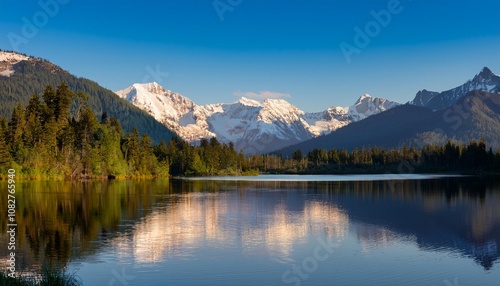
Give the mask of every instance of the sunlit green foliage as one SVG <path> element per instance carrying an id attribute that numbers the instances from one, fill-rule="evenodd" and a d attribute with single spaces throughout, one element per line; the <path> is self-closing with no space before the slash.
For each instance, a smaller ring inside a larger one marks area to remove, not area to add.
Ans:
<path id="1" fill-rule="evenodd" d="M 148 134 L 142 134 L 134 127 L 129 134 L 124 134 L 119 121 L 103 112 L 99 121 L 89 104 L 89 96 L 82 93 L 74 93 L 63 83 L 54 89 L 51 85 L 46 87 L 41 97 L 34 93 L 25 109 L 21 103 L 15 107 L 9 120 L 0 117 L 0 170 L 17 167 L 19 177 L 36 178 L 61 178 L 80 179 L 100 177 L 163 177 L 172 175 L 231 175 L 242 174 L 249 171 L 244 156 L 236 151 L 233 144 L 221 144 L 214 138 L 202 141 L 200 147 L 192 146 L 181 140 L 176 138 L 167 144 L 164 140 L 155 146 Z M 76 111 L 74 117 L 70 111 L 72 99 L 76 105 Z"/>

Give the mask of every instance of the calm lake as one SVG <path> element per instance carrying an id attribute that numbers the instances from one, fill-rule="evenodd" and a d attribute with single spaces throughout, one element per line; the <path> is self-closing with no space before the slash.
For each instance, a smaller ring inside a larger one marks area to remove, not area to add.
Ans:
<path id="1" fill-rule="evenodd" d="M 17 272 L 36 273 L 44 264 L 65 266 L 68 273 L 76 273 L 86 285 L 330 285 L 500 285 L 500 181 L 470 177 L 447 177 L 415 175 L 357 175 L 353 176 L 270 176 L 181 180 L 106 181 L 78 182 L 18 182 L 16 196 L 17 241 L 16 239 Z M 7 217 L 2 214 L 0 240 L 3 269 L 7 266 L 8 252 Z M 2 191 L 0 210 L 7 214 L 7 182 L 0 182 Z"/>

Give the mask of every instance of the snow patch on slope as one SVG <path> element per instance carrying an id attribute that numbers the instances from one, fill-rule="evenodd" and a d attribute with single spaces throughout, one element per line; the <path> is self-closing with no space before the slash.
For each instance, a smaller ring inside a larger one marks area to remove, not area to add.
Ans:
<path id="1" fill-rule="evenodd" d="M 16 53 L 12 52 L 8 52 L 0 51 L 0 76 L 4 76 L 9 77 L 15 72 L 13 68 L 14 65 L 24 60 L 28 60 L 30 58 L 29 57 Z"/>

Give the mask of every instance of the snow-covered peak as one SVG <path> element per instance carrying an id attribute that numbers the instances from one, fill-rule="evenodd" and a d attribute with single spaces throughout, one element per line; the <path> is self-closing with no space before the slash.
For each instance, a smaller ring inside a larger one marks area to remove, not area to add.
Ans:
<path id="1" fill-rule="evenodd" d="M 150 83 L 137 83 L 127 88 L 116 92 L 118 96 L 130 102 L 149 113 L 159 121 L 162 122 L 168 117 L 172 120 L 178 120 L 187 112 L 192 110 L 197 105 L 187 98 L 177 93 L 165 89 L 156 82 L 152 82 Z"/>
<path id="2" fill-rule="evenodd" d="M 287 101 L 283 99 L 265 99 L 262 103 L 262 105 L 266 108 L 283 109 L 292 110 L 290 109 L 296 110 L 300 110 L 292 104 Z"/>
<path id="3" fill-rule="evenodd" d="M 242 97 L 237 101 L 240 103 L 247 106 L 258 107 L 262 106 L 261 102 L 244 97 Z"/>
<path id="4" fill-rule="evenodd" d="M 10 52 L 0 51 L 0 62 L 4 62 L 7 61 L 12 63 L 13 62 L 19 62 L 23 60 L 27 60 L 30 58 L 27 56 L 25 56 L 14 52 Z"/>
<path id="5" fill-rule="evenodd" d="M 360 103 L 366 100 L 370 100 L 373 98 L 368 94 L 363 94 L 363 95 L 359 97 L 360 98 L 356 101 L 355 105 Z"/>
<path id="6" fill-rule="evenodd" d="M 263 108 L 259 114 L 259 120 L 268 123 L 276 122 L 278 121 L 286 123 L 292 123 L 300 120 L 300 116 L 305 114 L 304 112 L 285 100 L 281 99 L 266 99 L 262 102 Z"/>
<path id="7" fill-rule="evenodd" d="M 137 83 L 133 85 L 134 88 L 146 91 L 151 93 L 158 94 L 162 94 L 166 92 L 168 90 L 166 90 L 156 82 L 152 82 L 148 83 Z"/>
<path id="8" fill-rule="evenodd" d="M 400 104 L 383 98 L 374 98 L 367 94 L 365 94 L 359 98 L 355 105 L 349 108 L 349 112 L 354 115 L 360 116 L 360 119 L 363 119 L 367 117 L 384 111 L 399 105 Z"/>
<path id="9" fill-rule="evenodd" d="M 290 104 L 290 103 L 283 99 L 265 98 L 267 99 L 264 99 L 263 103 L 266 104 L 282 105 L 286 105 Z"/>
<path id="10" fill-rule="evenodd" d="M 337 106 L 333 106 L 322 112 L 314 113 L 306 113 L 305 118 L 310 126 L 310 130 L 317 136 L 323 134 L 327 134 L 352 122 L 355 122 L 384 111 L 390 109 L 399 105 L 399 103 L 382 98 L 375 98 L 367 94 L 363 94 L 352 106 L 343 107 Z"/>
<path id="11" fill-rule="evenodd" d="M 21 61 L 30 59 L 29 58 L 29 57 L 14 52 L 10 52 L 0 51 L 0 76 L 5 76 L 10 77 L 14 72 L 13 66 Z"/>

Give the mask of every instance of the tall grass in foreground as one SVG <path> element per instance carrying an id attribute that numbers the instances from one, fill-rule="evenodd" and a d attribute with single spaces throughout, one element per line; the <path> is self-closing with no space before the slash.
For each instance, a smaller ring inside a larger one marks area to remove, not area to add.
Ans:
<path id="1" fill-rule="evenodd" d="M 63 270 L 53 269 L 44 269 L 42 271 L 40 279 L 20 277 L 12 278 L 7 275 L 7 273 L 0 271 L 0 286 L 81 286 L 83 285 L 79 277 L 74 274 L 66 274 Z"/>

